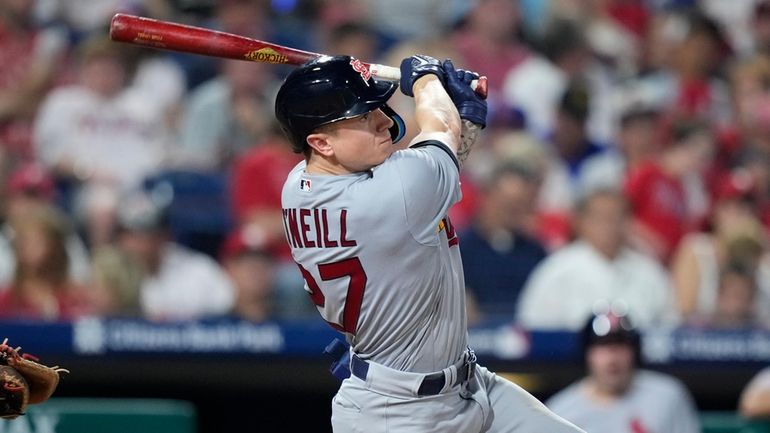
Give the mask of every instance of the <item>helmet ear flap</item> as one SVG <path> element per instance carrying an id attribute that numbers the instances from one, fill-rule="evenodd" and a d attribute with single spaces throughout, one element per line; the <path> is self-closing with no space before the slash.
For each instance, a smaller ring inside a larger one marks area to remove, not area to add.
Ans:
<path id="1" fill-rule="evenodd" d="M 394 144 L 401 140 L 404 136 L 406 132 L 406 126 L 403 118 L 394 111 L 390 106 L 385 103 L 379 108 L 393 121 L 393 125 L 389 129 L 392 141 Z"/>

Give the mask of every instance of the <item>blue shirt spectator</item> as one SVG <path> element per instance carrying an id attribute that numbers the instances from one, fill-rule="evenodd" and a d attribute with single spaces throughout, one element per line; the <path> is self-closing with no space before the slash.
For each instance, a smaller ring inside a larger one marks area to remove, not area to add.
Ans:
<path id="1" fill-rule="evenodd" d="M 514 159 L 501 162 L 482 187 L 478 212 L 471 225 L 460 233 L 461 251 L 469 300 L 469 320 L 474 321 L 488 315 L 514 315 L 519 293 L 532 270 L 547 254 L 545 248 L 527 233 L 526 227 L 534 212 L 541 176 L 533 165 Z"/>

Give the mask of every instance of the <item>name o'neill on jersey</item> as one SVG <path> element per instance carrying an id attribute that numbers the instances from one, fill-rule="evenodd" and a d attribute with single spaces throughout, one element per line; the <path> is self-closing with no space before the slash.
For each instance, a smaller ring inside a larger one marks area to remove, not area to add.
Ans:
<path id="1" fill-rule="evenodd" d="M 356 240 L 348 238 L 347 229 L 347 209 L 338 212 L 320 208 L 309 209 L 305 208 L 284 208 L 282 210 L 285 233 L 289 244 L 295 248 L 323 248 L 352 247 L 357 245 Z"/>

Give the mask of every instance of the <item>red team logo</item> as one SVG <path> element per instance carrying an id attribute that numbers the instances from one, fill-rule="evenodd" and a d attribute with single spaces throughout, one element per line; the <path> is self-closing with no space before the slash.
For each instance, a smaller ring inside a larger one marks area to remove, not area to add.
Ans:
<path id="1" fill-rule="evenodd" d="M 446 229 L 447 240 L 449 247 L 456 246 L 459 242 L 459 238 L 456 233 L 455 229 L 450 220 L 449 217 L 444 217 L 439 224 L 439 231 Z"/>
<path id="2" fill-rule="evenodd" d="M 349 62 L 354 70 L 359 73 L 364 80 L 367 86 L 369 85 L 368 82 L 372 75 L 367 65 L 357 59 L 353 59 Z"/>

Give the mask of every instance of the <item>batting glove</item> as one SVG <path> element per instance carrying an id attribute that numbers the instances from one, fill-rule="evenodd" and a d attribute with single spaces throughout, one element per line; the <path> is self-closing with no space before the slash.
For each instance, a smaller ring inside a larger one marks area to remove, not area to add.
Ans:
<path id="1" fill-rule="evenodd" d="M 446 90 L 454 103 L 459 113 L 461 119 L 468 120 L 483 128 L 486 126 L 487 109 L 487 103 L 485 99 L 479 95 L 470 87 L 473 80 L 478 80 L 479 76 L 477 73 L 455 68 L 451 60 L 447 59 L 442 66 L 446 79 Z"/>
<path id="2" fill-rule="evenodd" d="M 445 80 L 445 73 L 440 61 L 431 57 L 423 55 L 415 55 L 410 57 L 403 59 L 400 66 L 401 75 L 400 86 L 402 93 L 408 96 L 413 96 L 413 86 L 416 80 L 426 74 L 433 74 L 437 76 L 444 86 Z"/>

